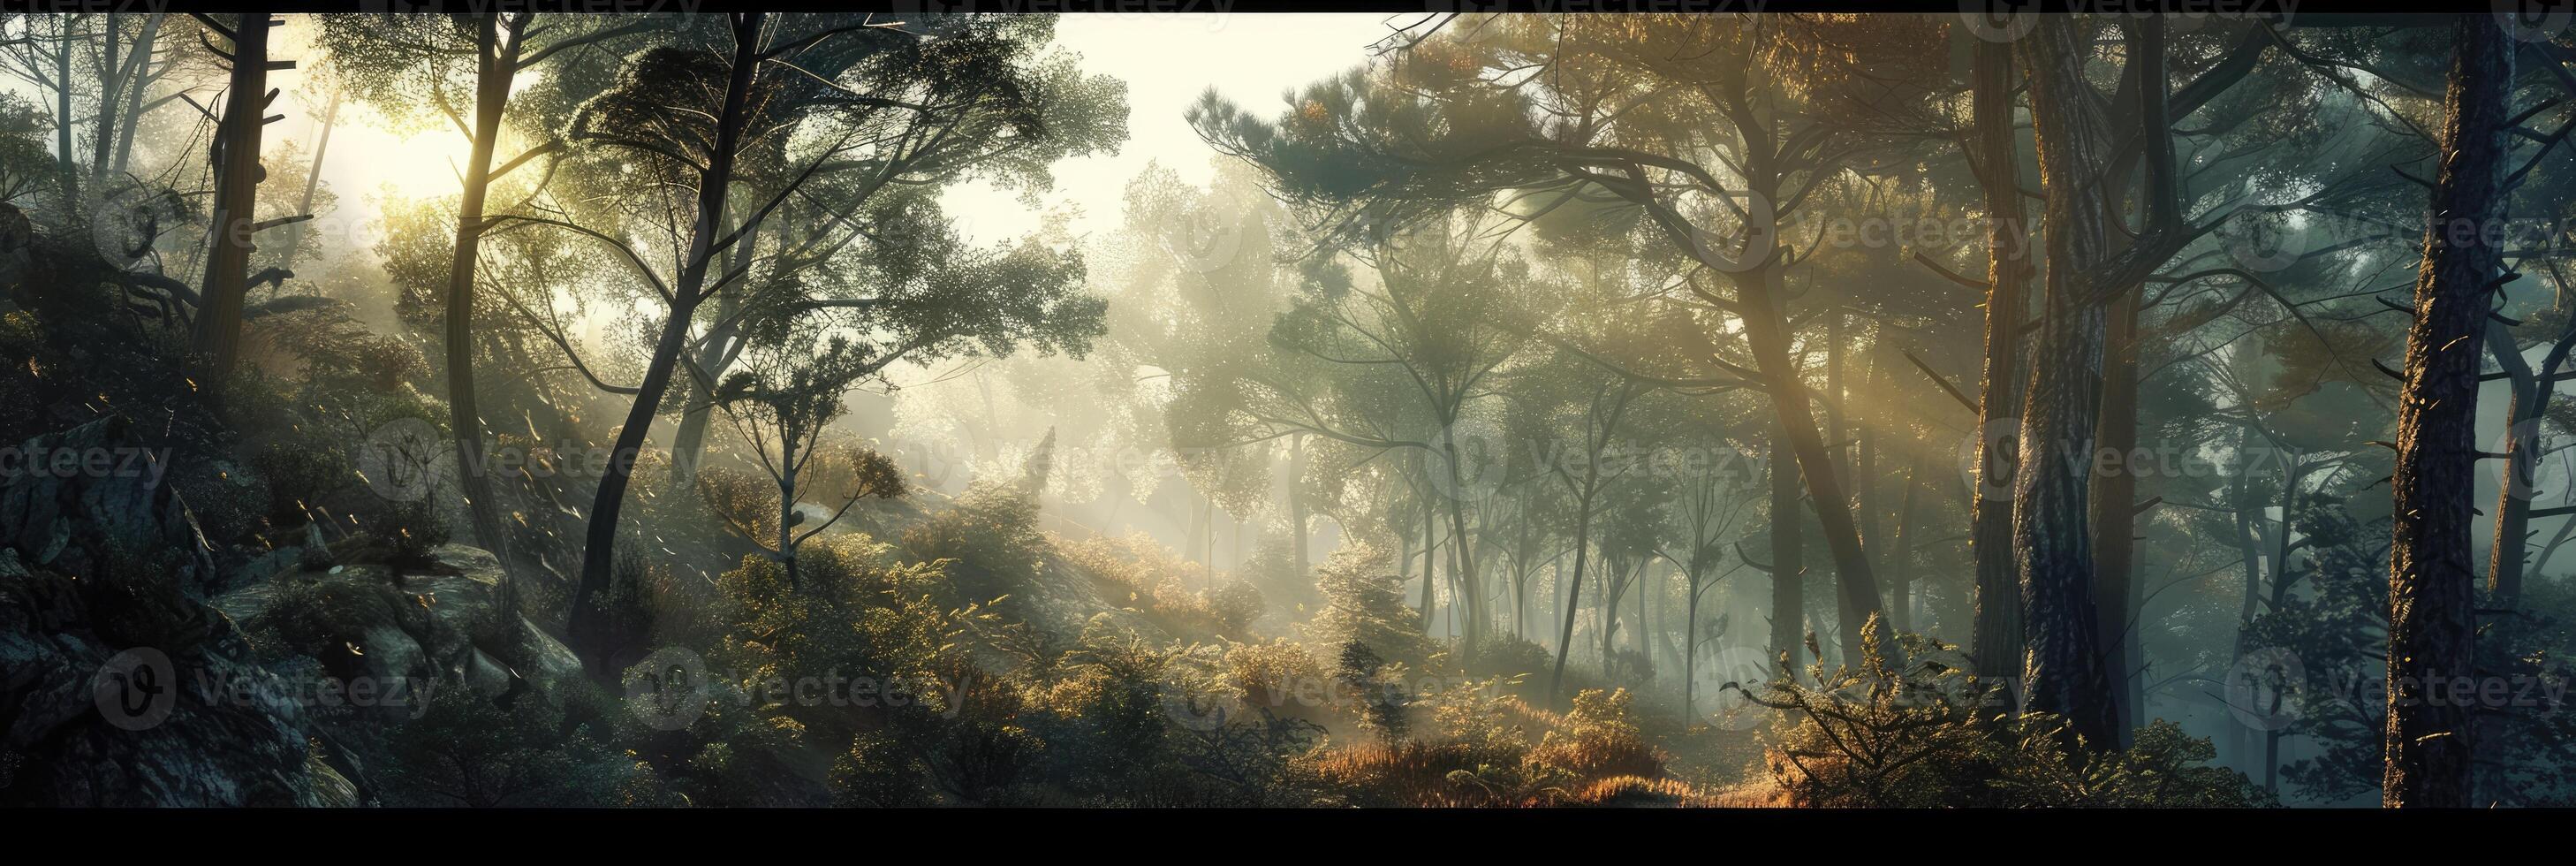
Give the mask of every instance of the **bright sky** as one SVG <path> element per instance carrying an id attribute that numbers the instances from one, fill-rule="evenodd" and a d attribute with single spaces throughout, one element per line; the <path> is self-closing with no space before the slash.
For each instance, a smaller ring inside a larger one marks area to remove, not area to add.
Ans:
<path id="1" fill-rule="evenodd" d="M 1115 230 L 1125 185 L 1151 163 L 1159 162 L 1190 182 L 1205 183 L 1213 175 L 1212 152 L 1183 119 L 1183 113 L 1208 87 L 1266 117 L 1280 109 L 1282 93 L 1364 62 L 1369 45 L 1417 15 L 1300 13 L 1256 14 L 1187 13 L 1183 14 L 1069 14 L 1061 17 L 1057 45 L 1080 56 L 1083 69 L 1127 82 L 1130 137 L 1115 154 L 1065 160 L 1056 166 L 1057 187 L 1033 210 L 1012 195 L 980 183 L 953 187 L 944 202 L 964 234 L 980 243 L 1003 242 L 1035 231 L 1049 212 L 1073 213 L 1069 226 L 1079 237 Z M 456 189 L 468 146 L 461 135 L 445 125 L 404 133 L 393 132 L 364 106 L 343 105 L 325 157 L 322 179 L 341 199 L 333 227 L 366 244 L 387 189 L 402 197 L 450 194 Z M 272 83 L 292 95 L 281 100 L 287 118 L 270 128 L 270 146 L 292 138 L 311 148 L 328 100 L 303 85 L 300 70 L 272 76 Z M 310 17 L 286 16 L 273 56 L 311 60 Z M 504 159 L 518 145 L 504 143 Z M 586 322 L 585 333 L 603 323 Z"/>
<path id="2" fill-rule="evenodd" d="M 1130 138 L 1116 155 L 1067 160 L 1056 165 L 1057 193 L 1046 197 L 1044 209 L 1081 208 L 1072 228 L 1079 234 L 1111 230 L 1117 223 L 1124 186 L 1152 161 L 1174 170 L 1186 181 L 1205 184 L 1212 176 L 1211 151 L 1183 119 L 1183 113 L 1208 87 L 1265 117 L 1277 113 L 1283 92 L 1343 71 L 1365 60 L 1368 46 L 1386 35 L 1390 18 L 1384 13 L 1190 14 L 1073 14 L 1063 16 L 1058 28 L 1058 44 L 1080 55 L 1084 69 L 1127 81 Z M 945 201 L 970 236 L 986 243 L 1015 237 L 1036 229 L 1041 217 L 1005 193 L 980 186 L 952 189 Z"/>
<path id="3" fill-rule="evenodd" d="M 1011 194 L 980 184 L 953 187 L 944 200 L 962 232 L 980 244 L 1004 241 L 1036 231 L 1050 213 L 1065 213 L 1076 236 L 1095 236 L 1116 229 L 1125 185 L 1150 164 L 1160 163 L 1191 183 L 1206 183 L 1213 174 L 1213 152 L 1184 121 L 1183 114 L 1209 88 L 1264 117 L 1283 109 L 1282 94 L 1364 62 L 1369 46 L 1421 14 L 1353 13 L 1206 13 L 1159 14 L 1066 14 L 1059 22 L 1057 44 L 1080 57 L 1083 69 L 1127 82 L 1129 139 L 1113 154 L 1066 160 L 1055 165 L 1056 188 L 1033 210 Z M 468 149 L 464 136 L 445 124 L 404 132 L 391 131 L 367 105 L 342 104 L 325 155 L 321 179 L 340 198 L 337 211 L 308 229 L 365 250 L 374 242 L 375 220 L 388 193 L 404 198 L 454 193 Z M 272 42 L 272 58 L 298 61 L 299 69 L 271 74 L 270 83 L 285 92 L 273 110 L 286 116 L 268 128 L 264 150 L 272 152 L 289 140 L 299 141 L 309 156 L 330 99 L 307 79 L 321 60 L 311 15 L 286 15 Z M 13 78 L 0 87 L 36 98 L 31 88 Z M 503 159 L 523 144 L 504 140 Z M 185 105 L 174 102 L 161 110 L 185 112 Z M 212 86 L 197 93 L 201 101 L 212 97 Z"/>
<path id="4" fill-rule="evenodd" d="M 1156 160 L 1189 181 L 1203 183 L 1212 175 L 1211 152 L 1183 120 L 1183 112 L 1209 87 L 1265 116 L 1277 111 L 1281 93 L 1356 65 L 1365 59 L 1367 47 L 1386 33 L 1390 17 L 1383 13 L 1188 14 L 1068 14 L 1059 25 L 1058 44 L 1081 56 L 1084 69 L 1128 82 L 1130 138 L 1117 154 L 1068 160 L 1057 165 L 1058 188 L 1034 212 L 1008 194 L 980 184 L 951 189 L 946 204 L 969 236 L 986 243 L 1018 237 L 1039 227 L 1044 211 L 1079 209 L 1072 229 L 1081 234 L 1114 228 L 1125 183 Z M 465 149 L 462 137 L 442 127 L 406 137 L 386 130 L 367 111 L 344 106 L 324 165 L 324 180 L 343 198 L 343 217 L 365 219 L 376 211 L 369 199 L 389 184 L 405 195 L 448 193 L 455 188 Z M 310 141 L 325 104 L 294 104 L 272 133 Z M 294 93 L 297 82 L 282 75 L 276 83 Z"/>

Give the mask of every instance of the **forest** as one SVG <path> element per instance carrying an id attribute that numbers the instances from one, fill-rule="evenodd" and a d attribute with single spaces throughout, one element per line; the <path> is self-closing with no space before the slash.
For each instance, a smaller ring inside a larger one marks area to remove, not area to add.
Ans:
<path id="1" fill-rule="evenodd" d="M 2332 14 L 2251 0 L 2145 14 L 1753 12 L 1058 15 L 945 10 L 576 14 L 514 4 L 301 14 L 116 7 L 0 16 L 0 805 L 93 807 L 2507 807 L 2576 805 L 2576 551 L 2576 401 L 2554 399 L 2576 372 L 2576 34 L 2558 13 Z"/>

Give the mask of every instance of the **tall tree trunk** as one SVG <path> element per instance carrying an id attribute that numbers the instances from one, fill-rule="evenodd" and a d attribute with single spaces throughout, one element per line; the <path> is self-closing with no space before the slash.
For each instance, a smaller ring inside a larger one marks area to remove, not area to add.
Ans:
<path id="1" fill-rule="evenodd" d="M 692 320 L 703 295 L 716 235 L 722 226 L 750 88 L 760 62 L 758 44 L 765 13 L 741 13 L 733 25 L 735 49 L 726 94 L 716 121 L 715 141 L 708 167 L 702 172 L 686 260 L 672 287 L 673 305 L 657 339 L 652 357 L 601 475 L 586 531 L 581 573 L 572 598 L 568 636 L 591 675 L 606 682 L 616 679 L 632 636 L 609 607 L 613 566 L 625 493 L 657 409 L 686 350 Z"/>
<path id="2" fill-rule="evenodd" d="M 1915 537 L 1911 530 L 1918 504 L 1923 462 L 1919 457 L 1908 467 L 1892 537 L 1891 621 L 1899 633 L 1915 631 L 1912 614 L 1913 600 L 1911 590 L 1912 545 Z"/>
<path id="3" fill-rule="evenodd" d="M 1846 313 L 1838 309 L 1826 314 L 1826 382 L 1822 401 L 1825 417 L 1824 433 L 1834 461 L 1834 478 L 1848 494 L 1843 504 L 1852 511 L 1855 523 L 1854 532 L 1865 557 L 1875 552 L 1866 527 L 1868 519 L 1861 492 L 1867 484 L 1854 474 L 1851 420 L 1844 408 L 1847 398 L 1844 365 L 1847 353 Z M 1838 592 L 1835 647 L 1841 663 L 1857 667 L 1860 659 L 1859 642 L 1862 619 L 1849 592 Z"/>
<path id="4" fill-rule="evenodd" d="M 94 195 L 100 194 L 103 177 L 113 145 L 118 114 L 113 108 L 121 102 L 120 89 L 125 83 L 131 65 L 120 50 L 128 47 L 119 44 L 119 13 L 109 12 L 104 15 L 101 41 L 102 61 L 99 68 L 102 74 L 99 107 L 93 119 L 94 128 L 89 169 L 89 181 Z"/>
<path id="5" fill-rule="evenodd" d="M 2008 677 L 2020 674 L 2022 645 L 2018 580 L 2012 556 L 2012 489 L 2017 448 L 2004 436 L 2016 432 L 2020 407 L 2018 329 L 2027 313 L 2026 288 L 2032 275 L 2019 181 L 2019 157 L 2013 118 L 2013 63 L 2008 44 L 1982 40 L 1977 44 L 1972 77 L 1976 175 L 1983 192 L 1987 219 L 1988 287 L 1985 300 L 1984 351 L 1980 388 L 1978 450 L 1971 507 L 1971 543 L 1975 569 L 1972 649 L 1979 676 Z"/>
<path id="6" fill-rule="evenodd" d="M 1567 600 L 1546 698 L 1550 707 L 1555 706 L 1561 693 L 1563 675 L 1568 659 L 1586 566 L 1592 508 L 1592 485 L 1595 469 L 1587 468 L 1586 486 L 1577 498 L 1578 510 L 1573 552 L 1575 558 L 1571 577 L 1566 586 Z M 1596 467 L 1598 461 L 1586 461 Z"/>
<path id="7" fill-rule="evenodd" d="M 2495 607 L 2511 609 L 2517 605 L 2527 572 L 2537 569 L 2538 562 L 2526 564 L 2530 551 L 2530 503 L 2536 491 L 2538 464 L 2544 454 L 2539 435 L 2564 364 L 2576 346 L 2576 322 L 2570 322 L 2551 343 L 2537 372 L 2522 356 L 2522 349 L 2501 322 L 2489 321 L 2486 332 L 2487 346 L 2509 378 L 2511 398 L 2505 452 L 2505 467 L 2495 508 L 2495 529 L 2488 574 L 2488 590 L 2495 595 Z"/>
<path id="8" fill-rule="evenodd" d="M 263 174 L 259 159 L 267 93 L 267 45 L 272 16 L 264 13 L 241 13 L 235 25 L 228 93 L 217 137 L 222 156 L 216 168 L 213 230 L 202 310 L 198 317 L 195 347 L 206 358 L 211 378 L 220 381 L 231 373 L 237 359 L 256 211 L 256 193 Z"/>
<path id="9" fill-rule="evenodd" d="M 74 152 L 73 139 L 74 118 L 72 112 L 73 83 L 71 63 L 73 36 L 71 15 L 64 15 L 57 20 L 61 37 L 56 43 L 56 64 L 55 75 L 57 104 L 55 119 L 58 167 L 66 221 L 77 219 L 84 209 L 79 172 Z"/>
<path id="10" fill-rule="evenodd" d="M 2488 15 L 2460 15 L 2457 19 L 2442 133 L 2441 167 L 2430 200 L 2431 217 L 2415 289 L 2414 320 L 2409 332 L 2392 489 L 2394 498 L 2383 798 L 2386 807 L 2469 807 L 2472 745 L 2469 712 L 2454 685 L 2473 678 L 2475 567 L 2469 559 L 2480 347 L 2501 252 L 2480 239 L 2503 212 L 2507 122 L 2516 44 Z"/>
<path id="11" fill-rule="evenodd" d="M 1772 550 L 1770 643 L 1775 660 L 1785 659 L 1784 669 L 1793 672 L 1799 668 L 1804 616 L 1804 543 L 1798 499 L 1802 488 L 1798 465 L 1787 455 L 1786 435 L 1775 425 L 1768 462 L 1770 522 L 1769 535 Z"/>
<path id="12" fill-rule="evenodd" d="M 673 437 L 669 492 L 684 495 L 692 489 L 702 460 L 707 432 L 715 411 L 712 388 L 721 382 L 745 343 L 739 328 L 739 318 L 748 280 L 738 280 L 718 290 L 715 317 L 717 322 L 703 338 L 695 359 L 700 375 L 688 376 L 682 384 L 689 398 Z M 726 272 L 730 273 L 748 266 L 756 253 L 761 234 L 759 225 L 754 225 L 727 253 Z"/>
<path id="13" fill-rule="evenodd" d="M 2049 16 L 2021 44 L 2030 70 L 2032 113 L 2040 158 L 2048 264 L 2045 309 L 2025 395 L 2014 503 L 2014 551 L 2022 588 L 2026 646 L 2024 676 L 2028 710 L 2063 716 L 2069 732 L 2095 751 L 2118 746 L 2119 728 L 2110 674 L 2104 664 L 2089 520 L 2092 462 L 2095 453 L 2108 315 L 2089 278 L 2108 260 L 2112 227 L 2102 168 L 2112 145 L 2097 93 L 2086 83 L 2084 66 L 2092 51 L 2079 22 Z"/>
<path id="14" fill-rule="evenodd" d="M 2255 467 L 2253 445 L 2254 435 L 2251 427 L 2239 427 L 2237 436 L 2238 472 L 2230 487 L 2235 534 L 2242 565 L 2242 586 L 2233 658 L 2245 658 L 2255 650 L 2253 628 L 2265 586 L 2261 532 L 2259 526 L 2261 506 L 2249 487 Z M 2229 756 L 2239 768 L 2251 768 L 2253 759 L 2254 728 L 2238 724 L 2229 726 Z"/>
<path id="15" fill-rule="evenodd" d="M 1437 511 L 1430 498 L 1432 494 L 1427 483 L 1424 486 L 1424 496 L 1420 504 L 1423 511 L 1423 588 L 1419 603 L 1419 615 L 1428 634 L 1432 627 L 1432 616 L 1435 594 L 1435 583 L 1438 571 L 1436 567 L 1439 545 L 1437 535 Z"/>
<path id="16" fill-rule="evenodd" d="M 1808 499 L 1833 562 L 1838 605 L 1848 632 L 1880 612 L 1878 588 L 1859 531 L 1833 449 L 1826 442 L 1811 409 L 1812 396 L 1801 377 L 1791 346 L 1786 318 L 1776 304 L 1782 296 L 1779 256 L 1773 256 L 1763 266 L 1733 276 L 1746 312 L 1742 319 L 1747 343 L 1771 396 L 1776 421 L 1803 478 Z"/>
<path id="17" fill-rule="evenodd" d="M 1461 455 L 1452 431 L 1456 422 L 1457 409 L 1452 408 L 1441 432 L 1442 461 L 1449 481 L 1446 498 L 1453 536 L 1453 578 L 1459 584 L 1458 598 L 1453 601 L 1463 626 L 1459 631 L 1465 653 L 1473 653 L 1484 628 L 1484 613 L 1470 532 L 1465 518 L 1463 500 L 1468 494 L 1465 477 L 1461 473 Z"/>
<path id="18" fill-rule="evenodd" d="M 484 210 L 497 141 L 520 53 L 520 37 L 528 18 L 523 12 L 505 19 L 489 13 L 478 20 L 474 126 L 469 157 L 463 177 L 456 232 L 446 284 L 443 342 L 451 431 L 456 449 L 458 479 L 476 540 L 495 554 L 507 576 L 517 566 L 501 516 L 502 506 L 489 473 L 485 439 L 487 432 L 479 408 L 474 369 L 474 306 L 479 239 L 486 228 Z M 503 586 L 505 601 L 514 598 L 515 586 Z M 320 153 L 316 154 L 314 174 L 318 179 Z"/>
<path id="19" fill-rule="evenodd" d="M 2090 504 L 2096 591 L 2104 664 L 2113 679 L 2116 717 L 2123 747 L 2140 720 L 2136 708 L 2130 705 L 2128 683 L 2134 663 L 2127 654 L 2136 534 L 2138 467 L 2130 464 L 2138 444 L 2138 323 L 2140 291 L 2132 289 L 2112 302 L 2106 337 L 2104 375 L 2098 418 L 2100 447 L 2110 458 L 2097 464 L 2102 468 Z"/>
<path id="20" fill-rule="evenodd" d="M 122 88 L 124 106 L 121 111 L 109 173 L 121 177 L 129 165 L 133 139 L 143 113 L 143 101 L 150 84 L 155 80 L 152 62 L 155 42 L 165 14 L 156 12 L 148 17 L 132 47 L 130 64 L 135 71 Z"/>
<path id="21" fill-rule="evenodd" d="M 311 214 L 316 191 L 321 183 L 320 179 L 342 96 L 335 91 L 322 119 L 317 143 L 311 156 L 307 179 L 294 214 Z M 306 222 L 296 222 L 287 227 L 288 239 L 280 263 L 281 268 L 291 269 L 299 250 Z M 488 151 L 484 167 L 488 173 Z"/>
<path id="22" fill-rule="evenodd" d="M 1292 550 L 1292 561 L 1298 581 L 1311 580 L 1311 565 L 1307 531 L 1308 521 L 1306 505 L 1301 486 L 1305 465 L 1303 434 L 1291 436 L 1289 475 L 1286 495 L 1290 520 L 1290 542 Z"/>
<path id="23" fill-rule="evenodd" d="M 1704 567 L 1696 562 L 1700 557 L 1693 555 L 1694 564 L 1686 569 L 1684 614 L 1685 618 L 1683 645 L 1680 652 L 1685 696 L 1685 729 L 1699 721 L 1695 707 L 1696 664 L 1699 642 L 1697 635 L 1699 620 L 1697 613 L 1701 596 L 1700 588 L 1705 576 Z"/>

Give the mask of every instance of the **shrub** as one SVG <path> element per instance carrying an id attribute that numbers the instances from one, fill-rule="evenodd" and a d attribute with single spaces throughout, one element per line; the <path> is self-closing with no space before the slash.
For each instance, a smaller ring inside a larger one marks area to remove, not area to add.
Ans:
<path id="1" fill-rule="evenodd" d="M 1332 647 L 1358 643 L 1378 659 L 1422 664 L 1427 661 L 1432 649 L 1417 611 L 1405 604 L 1399 583 L 1389 571 L 1391 560 L 1382 548 L 1360 543 L 1335 551 L 1317 571 L 1318 588 L 1328 601 L 1310 622 L 1311 638 Z"/>
<path id="2" fill-rule="evenodd" d="M 1652 778 L 1663 776 L 1665 758 L 1643 739 L 1636 724 L 1630 718 L 1632 695 L 1623 688 L 1606 694 L 1594 688 L 1576 694 L 1563 731 L 1550 730 L 1529 755 L 1530 762 L 1560 768 L 1579 778 L 1598 778 L 1622 775 Z"/>
<path id="3" fill-rule="evenodd" d="M 1221 584 L 1208 598 L 1206 603 L 1221 632 L 1231 634 L 1241 634 L 1264 613 L 1266 608 L 1263 594 L 1248 581 L 1232 580 Z"/>
<path id="4" fill-rule="evenodd" d="M 876 731 L 855 738 L 849 751 L 836 760 L 831 770 L 830 783 L 836 807 L 898 807 L 927 805 L 933 802 L 924 780 L 929 772 L 917 752 L 892 735 Z"/>
<path id="5" fill-rule="evenodd" d="M 2121 805 L 2125 806 L 2264 805 L 2270 797 L 2235 771 L 2201 765 L 2216 754 L 2208 741 L 2186 738 L 2178 727 L 2161 721 L 2139 731 L 2137 745 L 2127 751 L 2096 752 L 2066 735 L 2064 722 L 2041 713 L 2014 718 L 1990 709 L 1991 686 L 1968 678 L 1966 660 L 1955 648 L 1915 635 L 1901 636 L 1902 667 L 1881 649 L 1880 622 L 1874 617 L 1863 626 L 1861 668 L 1810 666 L 1807 682 L 1784 676 L 1747 695 L 1757 705 L 1787 711 L 1787 718 L 1765 758 L 1777 798 L 1791 805 L 1877 807 Z"/>
<path id="6" fill-rule="evenodd" d="M 1468 672 L 1475 675 L 1512 677 L 1533 675 L 1549 671 L 1552 665 L 1552 658 L 1546 649 L 1535 642 L 1505 632 L 1489 631 L 1461 654 Z"/>
<path id="7" fill-rule="evenodd" d="M 1009 485 L 979 484 L 960 497 L 952 508 L 937 513 L 903 533 L 903 546 L 916 558 L 927 562 L 952 561 L 946 570 L 956 586 L 952 603 L 989 600 L 1017 592 L 1038 574 L 1048 543 L 1037 528 L 1038 508 L 1036 500 L 1023 491 Z"/>
<path id="8" fill-rule="evenodd" d="M 1227 579 L 1213 591 L 1191 589 L 1189 584 L 1209 581 L 1202 565 L 1188 561 L 1141 532 L 1122 537 L 1092 537 L 1079 540 L 1055 539 L 1060 558 L 1101 582 L 1114 602 L 1134 605 L 1152 622 L 1170 632 L 1189 635 L 1239 637 L 1266 609 L 1261 592 L 1245 581 Z"/>
<path id="9" fill-rule="evenodd" d="M 527 806 L 653 805 L 661 800 L 656 781 L 648 768 L 597 743 L 584 728 L 563 731 L 561 713 L 540 700 L 517 700 L 511 708 L 501 708 L 459 684 L 433 692 L 420 717 L 391 736 L 392 763 L 387 772 L 398 805 Z"/>
<path id="10" fill-rule="evenodd" d="M 2236 770 L 2204 765 L 2217 754 L 2210 739 L 2188 737 L 2177 724 L 2160 719 L 2136 731 L 2134 745 L 2124 751 L 2087 756 L 2069 751 L 2062 720 L 2044 715 L 2026 717 L 1999 739 L 2002 773 L 1996 784 L 2008 805 L 2022 807 L 2102 806 L 2144 808 L 2278 806 L 2274 797 Z"/>

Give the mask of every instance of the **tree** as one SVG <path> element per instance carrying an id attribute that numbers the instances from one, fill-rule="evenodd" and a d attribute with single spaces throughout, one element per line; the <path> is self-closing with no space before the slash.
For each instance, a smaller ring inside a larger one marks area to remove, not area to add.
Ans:
<path id="1" fill-rule="evenodd" d="M 756 342 L 768 347 L 753 358 L 748 368 L 729 377 L 713 395 L 741 438 L 750 444 L 774 487 L 775 508 L 771 514 L 753 518 L 719 506 L 718 512 L 739 535 L 751 540 L 782 565 L 791 588 L 799 584 L 797 551 L 804 543 L 838 522 L 861 499 L 899 497 L 907 487 L 893 461 L 867 449 L 842 449 L 828 456 L 821 444 L 829 424 L 845 411 L 844 396 L 857 380 L 880 368 L 869 347 L 844 334 L 833 334 L 830 321 L 800 320 L 785 324 L 786 331 Z M 809 525 L 800 507 L 819 479 L 807 471 L 818 457 L 829 457 L 840 501 L 822 521 Z M 710 502 L 727 502 L 710 493 Z"/>
<path id="2" fill-rule="evenodd" d="M 2441 129 L 2441 169 L 2434 183 L 2408 338 L 2392 488 L 2394 515 L 2390 600 L 2383 806 L 2392 807 L 2469 807 L 2472 740 L 2469 712 L 2453 685 L 2474 677 L 2476 569 L 2470 559 L 2472 475 L 2478 453 L 2474 430 L 2479 356 L 2492 292 L 2499 285 L 2500 251 L 2480 234 L 2501 217 L 2505 197 L 2510 101 L 2517 42 L 2489 17 L 2458 17 Z"/>
<path id="3" fill-rule="evenodd" d="M 1524 220 L 1579 201 L 1616 200 L 1708 275 L 1685 283 L 1694 296 L 1738 320 L 1750 364 L 1713 357 L 1702 362 L 1769 393 L 1833 559 L 1841 609 L 1857 619 L 1880 608 L 1877 584 L 1832 453 L 1812 413 L 1813 393 L 1794 366 L 1786 271 L 1804 259 L 1781 247 L 1778 230 L 1818 187 L 1834 182 L 1866 145 L 1846 137 L 1834 112 L 1845 98 L 1871 104 L 1915 98 L 1907 76 L 1834 76 L 1819 73 L 1810 33 L 1758 16 L 1511 17 L 1458 23 L 1460 35 L 1416 39 L 1388 62 L 1308 87 L 1277 122 L 1263 122 L 1212 96 L 1192 112 L 1201 135 L 1221 150 L 1261 164 L 1277 192 L 1346 225 L 1399 222 L 1470 203 L 1512 202 Z"/>
<path id="4" fill-rule="evenodd" d="M 493 184 L 534 160 L 556 153 L 563 143 L 549 139 L 495 166 L 512 90 L 520 76 L 558 54 L 672 23 L 651 17 L 614 26 L 575 16 L 551 16 L 542 22 L 530 11 L 450 16 L 324 15 L 321 37 L 349 91 L 371 102 L 423 111 L 433 103 L 469 142 L 469 156 L 463 169 L 452 251 L 445 280 L 443 342 L 450 426 L 455 433 L 458 477 L 477 539 L 508 564 L 517 564 L 502 522 L 503 504 L 486 472 L 486 428 L 474 376 L 476 276 L 483 236 L 496 222 L 486 217 L 488 194 Z M 457 89 L 471 94 L 471 120 L 458 114 L 452 103 Z M 313 173 L 319 176 L 321 151 L 316 151 Z"/>
<path id="5" fill-rule="evenodd" d="M 216 167 L 211 246 L 202 296 L 206 300 L 197 320 L 196 349 L 207 358 L 208 369 L 219 377 L 230 373 L 237 359 L 245 299 L 251 283 L 249 261 L 257 232 L 298 219 L 293 217 L 262 221 L 257 216 L 258 188 L 266 176 L 259 159 L 263 129 L 273 118 L 264 115 L 268 104 L 277 94 L 266 86 L 268 71 L 292 67 L 292 62 L 272 63 L 268 58 L 269 29 L 283 23 L 264 13 L 243 13 L 229 28 L 204 15 L 197 16 L 203 27 L 230 43 L 230 51 L 208 48 L 229 66 L 230 80 L 219 127 L 212 142 L 210 163 Z M 70 150 L 67 130 L 61 148 L 68 166 Z"/>
<path id="6" fill-rule="evenodd" d="M 1072 351 L 1098 326 L 1100 303 L 1049 289 L 1079 278 L 1079 257 L 1029 246 L 943 270 L 954 257 L 941 232 L 918 229 L 941 223 L 923 190 L 978 172 L 1039 179 L 1052 159 L 1106 145 L 1123 135 L 1116 85 L 1081 76 L 1062 61 L 1034 56 L 1051 32 L 1052 20 L 960 15 L 924 24 L 936 39 L 841 15 L 776 22 L 761 14 L 730 16 L 731 46 L 721 49 L 666 45 L 629 61 L 617 83 L 589 101 L 572 118 L 570 135 L 603 172 L 637 167 L 669 188 L 695 190 L 684 207 L 656 210 L 638 201 L 636 217 L 667 229 L 676 243 L 667 279 L 618 236 L 556 215 L 513 214 L 498 218 L 574 232 L 613 249 L 666 309 L 589 511 L 581 570 L 573 594 L 571 640 L 596 677 L 613 677 L 627 638 L 615 634 L 599 601 L 608 590 L 626 491 L 651 424 L 680 374 L 714 387 L 688 358 L 707 339 L 694 328 L 704 304 L 761 266 L 775 294 L 731 317 L 848 309 L 871 314 L 866 326 L 893 335 L 870 356 L 879 369 L 897 359 L 952 354 L 976 346 L 997 354 L 1018 343 L 1066 338 Z M 895 278 L 862 283 L 897 292 L 876 297 L 829 294 L 850 284 L 799 278 L 889 224 L 910 230 L 880 251 Z M 781 240 L 770 255 L 722 259 L 792 203 L 811 208 L 820 231 Z M 797 59 L 840 36 L 887 43 L 835 82 L 800 68 Z M 730 194 L 738 174 L 762 180 L 756 202 L 736 211 Z M 765 163 L 756 156 L 781 137 L 789 139 L 786 163 Z M 1061 332 L 1032 333 L 1033 326 L 1060 322 Z"/>

